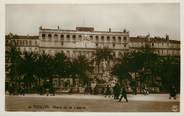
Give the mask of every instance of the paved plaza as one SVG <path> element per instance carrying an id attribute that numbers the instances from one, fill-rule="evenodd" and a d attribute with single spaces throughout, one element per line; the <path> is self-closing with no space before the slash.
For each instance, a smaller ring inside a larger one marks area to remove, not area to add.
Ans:
<path id="1" fill-rule="evenodd" d="M 44 111 L 71 112 L 171 112 L 175 111 L 178 112 L 179 110 L 179 95 L 178 95 L 176 100 L 170 99 L 168 94 L 160 94 L 140 95 L 142 94 L 134 95 L 130 95 L 129 93 L 128 98 L 129 102 L 127 103 L 123 100 L 119 103 L 118 100 L 114 100 L 113 97 L 105 97 L 102 95 L 93 95 L 73 94 L 69 95 L 67 94 L 52 96 L 41 96 L 34 94 L 30 94 L 32 95 L 18 96 L 12 96 L 6 95 L 5 98 L 5 110 L 8 111 Z"/>

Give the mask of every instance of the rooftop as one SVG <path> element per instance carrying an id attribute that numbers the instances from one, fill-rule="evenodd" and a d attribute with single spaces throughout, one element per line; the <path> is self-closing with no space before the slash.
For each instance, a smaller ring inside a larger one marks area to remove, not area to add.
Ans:
<path id="1" fill-rule="evenodd" d="M 57 29 L 52 29 L 40 27 L 40 30 L 44 30 L 55 31 L 64 31 L 77 32 L 79 31 L 84 32 L 95 32 L 99 33 L 97 32 L 102 33 L 130 33 L 125 29 L 122 31 L 111 31 L 111 29 L 110 27 L 108 31 L 95 31 L 94 27 L 76 27 L 76 29 L 74 30 L 70 30 L 60 29 L 58 25 Z"/>

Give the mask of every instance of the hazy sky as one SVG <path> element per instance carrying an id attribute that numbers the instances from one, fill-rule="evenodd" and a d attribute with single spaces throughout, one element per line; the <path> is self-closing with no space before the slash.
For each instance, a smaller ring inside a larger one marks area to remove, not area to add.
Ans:
<path id="1" fill-rule="evenodd" d="M 179 23 L 179 4 L 169 3 L 156 3 L 146 4 L 134 3 L 132 4 L 107 4 L 79 5 L 74 5 L 70 4 L 66 5 L 63 4 L 57 5 L 52 4 L 48 5 L 30 5 L 32 4 L 27 5 L 23 4 L 15 5 L 6 5 L 6 34 L 10 32 L 21 35 L 38 35 L 38 30 L 39 26 L 47 28 L 57 28 L 58 25 L 63 29 L 75 29 L 76 26 L 91 26 L 95 27 L 95 30 L 103 30 L 101 31 L 107 30 L 110 26 L 112 31 L 121 31 L 125 28 L 130 31 L 130 36 L 144 35 L 150 33 L 151 36 L 159 36 L 164 37 L 167 32 L 171 39 L 179 39 L 179 33 L 180 35 L 179 28 L 180 24 Z"/>

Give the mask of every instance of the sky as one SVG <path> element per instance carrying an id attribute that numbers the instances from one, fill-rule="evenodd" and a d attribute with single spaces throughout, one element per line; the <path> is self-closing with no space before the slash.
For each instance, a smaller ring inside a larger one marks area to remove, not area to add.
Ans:
<path id="1" fill-rule="evenodd" d="M 38 35 L 40 25 L 44 28 L 51 28 L 56 29 L 58 25 L 62 29 L 70 29 L 75 30 L 76 26 L 93 27 L 98 31 L 108 31 L 109 27 L 113 31 L 122 31 L 125 29 L 129 31 L 131 36 L 145 35 L 149 34 L 152 36 L 157 36 L 164 37 L 167 33 L 171 39 L 178 40 L 180 39 L 180 13 L 179 4 L 175 3 L 123 3 L 121 4 L 62 4 L 10 4 L 6 5 L 6 34 L 10 33 L 10 32 L 15 34 L 22 35 Z"/>

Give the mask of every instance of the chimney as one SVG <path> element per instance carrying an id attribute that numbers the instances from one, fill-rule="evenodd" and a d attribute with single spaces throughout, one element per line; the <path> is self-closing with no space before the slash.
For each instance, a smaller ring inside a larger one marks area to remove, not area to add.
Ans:
<path id="1" fill-rule="evenodd" d="M 40 26 L 39 29 L 42 30 L 42 26 Z"/>
<path id="2" fill-rule="evenodd" d="M 109 32 L 111 32 L 111 28 L 109 28 Z"/>
<path id="3" fill-rule="evenodd" d="M 123 31 L 125 34 L 127 32 L 125 28 Z"/>
<path id="4" fill-rule="evenodd" d="M 29 38 L 29 34 L 27 34 L 27 38 Z"/>
<path id="5" fill-rule="evenodd" d="M 170 35 L 166 34 L 166 40 L 169 40 L 169 36 Z"/>
<path id="6" fill-rule="evenodd" d="M 58 31 L 59 30 L 59 26 L 57 26 Z"/>

